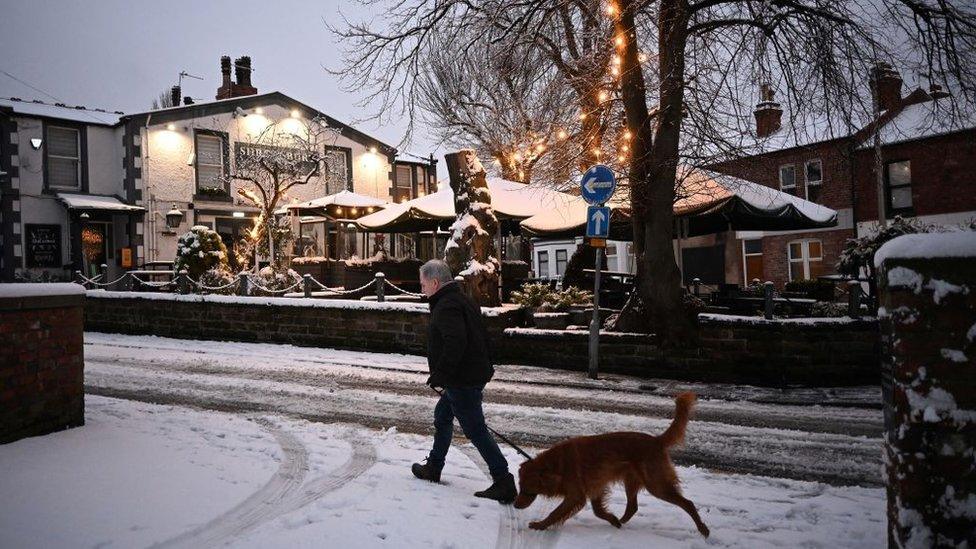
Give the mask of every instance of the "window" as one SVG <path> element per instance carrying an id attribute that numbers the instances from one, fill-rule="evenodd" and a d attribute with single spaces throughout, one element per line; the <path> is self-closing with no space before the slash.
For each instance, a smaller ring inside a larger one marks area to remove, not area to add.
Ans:
<path id="1" fill-rule="evenodd" d="M 558 250 L 555 252 L 556 264 L 556 275 L 561 276 L 565 274 L 566 267 L 567 263 L 567 250 L 563 249 L 564 250 Z"/>
<path id="2" fill-rule="evenodd" d="M 888 210 L 887 214 L 892 215 L 898 213 L 902 213 L 912 208 L 911 172 L 910 161 L 889 162 L 885 166 L 886 192 Z"/>
<path id="3" fill-rule="evenodd" d="M 743 240 L 743 256 L 744 278 L 744 285 L 749 285 L 752 281 L 757 279 L 763 281 L 763 252 L 761 239 L 753 239 L 751 240 Z"/>
<path id="4" fill-rule="evenodd" d="M 779 168 L 780 190 L 796 195 L 796 167 L 793 165 L 784 165 Z"/>
<path id="5" fill-rule="evenodd" d="M 818 159 L 805 162 L 805 170 L 806 192 L 807 200 L 819 203 L 822 195 L 821 190 L 821 186 L 823 179 L 822 162 Z"/>
<path id="6" fill-rule="evenodd" d="M 207 134 L 198 132 L 195 137 L 196 141 L 196 163 L 197 189 L 210 188 L 215 188 L 227 190 L 226 182 L 224 178 L 225 168 L 224 139 L 218 135 Z"/>
<path id="7" fill-rule="evenodd" d="M 790 281 L 799 280 L 815 279 L 824 273 L 822 250 L 822 245 L 820 240 L 805 240 L 803 241 L 795 241 L 788 244 L 789 270 Z"/>
<path id="8" fill-rule="evenodd" d="M 81 171 L 79 133 L 78 129 L 50 126 L 47 129 L 47 168 L 48 186 L 53 187 L 76 189 L 80 187 L 80 169 Z"/>
<path id="9" fill-rule="evenodd" d="M 549 270 L 548 251 L 541 251 L 537 253 L 538 261 L 538 277 L 544 278 L 549 276 Z"/>

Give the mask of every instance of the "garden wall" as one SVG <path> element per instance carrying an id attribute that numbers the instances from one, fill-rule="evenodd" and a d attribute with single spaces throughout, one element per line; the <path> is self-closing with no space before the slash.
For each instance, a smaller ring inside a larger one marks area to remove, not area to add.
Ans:
<path id="1" fill-rule="evenodd" d="M 85 329 L 103 332 L 159 335 L 164 337 L 282 343 L 381 352 L 425 353 L 429 306 L 415 303 L 383 303 L 319 299 L 149 294 L 89 290 Z M 767 321 L 750 317 L 701 315 L 701 340 L 682 351 L 661 350 L 652 336 L 636 334 L 607 334 L 601 338 L 601 371 L 650 377 L 780 386 L 790 384 L 829 385 L 873 384 L 879 382 L 877 323 L 873 320 L 827 319 L 816 322 L 800 320 Z M 508 308 L 485 308 L 484 313 L 492 339 L 494 360 L 499 363 L 518 363 L 578 371 L 587 371 L 587 332 L 581 331 L 538 330 L 523 328 L 524 310 Z"/>
<path id="2" fill-rule="evenodd" d="M 0 444 L 84 424 L 83 349 L 83 308 L 85 301 L 83 288 L 74 284 L 49 284 L 0 284 Z"/>

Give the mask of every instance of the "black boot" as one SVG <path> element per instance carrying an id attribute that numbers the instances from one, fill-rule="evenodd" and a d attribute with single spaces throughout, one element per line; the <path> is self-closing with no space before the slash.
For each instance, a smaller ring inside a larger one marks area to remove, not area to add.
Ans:
<path id="1" fill-rule="evenodd" d="M 441 468 L 433 466 L 429 463 L 420 464 L 415 462 L 412 466 L 412 473 L 416 478 L 436 483 L 440 483 Z"/>
<path id="2" fill-rule="evenodd" d="M 487 489 L 473 494 L 477 497 L 485 498 L 495 500 L 503 504 L 511 504 L 515 499 L 517 495 L 517 490 L 513 475 L 507 472 L 504 476 L 496 478 L 491 486 Z"/>

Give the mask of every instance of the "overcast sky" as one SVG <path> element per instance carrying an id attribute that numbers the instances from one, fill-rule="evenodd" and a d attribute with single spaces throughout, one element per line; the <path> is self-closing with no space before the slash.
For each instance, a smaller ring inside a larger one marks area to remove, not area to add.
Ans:
<path id="1" fill-rule="evenodd" d="M 339 9 L 352 20 L 380 18 L 383 14 L 372 14 L 350 0 L 306 1 L 202 1 L 166 0 L 149 2 L 126 0 L 48 1 L 0 0 L 0 69 L 69 104 L 134 112 L 149 110 L 153 99 L 176 83 L 182 69 L 205 80 L 183 79 L 183 93 L 200 100 L 213 100 L 221 80 L 219 56 L 252 56 L 252 83 L 260 92 L 280 91 L 306 103 L 389 144 L 397 147 L 405 133 L 406 121 L 381 126 L 374 121 L 358 122 L 373 114 L 369 107 L 358 106 L 359 95 L 343 92 L 337 79 L 322 68 L 338 66 L 339 49 L 324 20 L 338 24 Z M 52 101 L 51 98 L 0 73 L 0 96 Z M 433 152 L 442 158 L 443 151 L 436 150 L 424 127 L 419 128 L 411 145 L 399 149 L 423 155 Z"/>

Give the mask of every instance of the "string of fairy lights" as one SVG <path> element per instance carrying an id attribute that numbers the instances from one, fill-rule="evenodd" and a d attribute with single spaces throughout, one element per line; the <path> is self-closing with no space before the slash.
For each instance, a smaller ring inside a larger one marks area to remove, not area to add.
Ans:
<path id="1" fill-rule="evenodd" d="M 581 138 L 583 142 L 583 155 L 589 155 L 594 162 L 607 161 L 615 157 L 605 158 L 602 142 L 595 145 L 585 142 L 592 137 L 583 134 L 583 130 L 573 135 L 567 127 L 556 127 L 540 135 L 530 132 L 524 150 L 516 145 L 514 152 L 504 153 L 496 161 L 507 164 L 512 173 L 517 173 L 520 179 L 525 177 L 525 169 L 533 164 L 556 144 L 565 142 L 571 138 Z M 577 118 L 581 125 L 591 117 L 608 115 L 612 110 L 612 104 L 618 94 L 623 62 L 622 51 L 627 43 L 624 36 L 617 34 L 612 39 L 615 50 L 611 56 L 609 66 L 609 78 L 601 75 L 596 92 L 596 106 L 588 111 L 582 109 Z M 622 165 L 627 161 L 631 150 L 630 142 L 633 134 L 629 128 L 623 127 L 618 136 L 615 158 L 616 162 Z M 604 5 L 604 13 L 615 23 L 621 12 L 615 2 L 610 1 Z M 639 52 L 638 61 L 642 64 L 647 61 L 647 55 Z M 603 123 L 602 119 L 597 124 Z"/>

